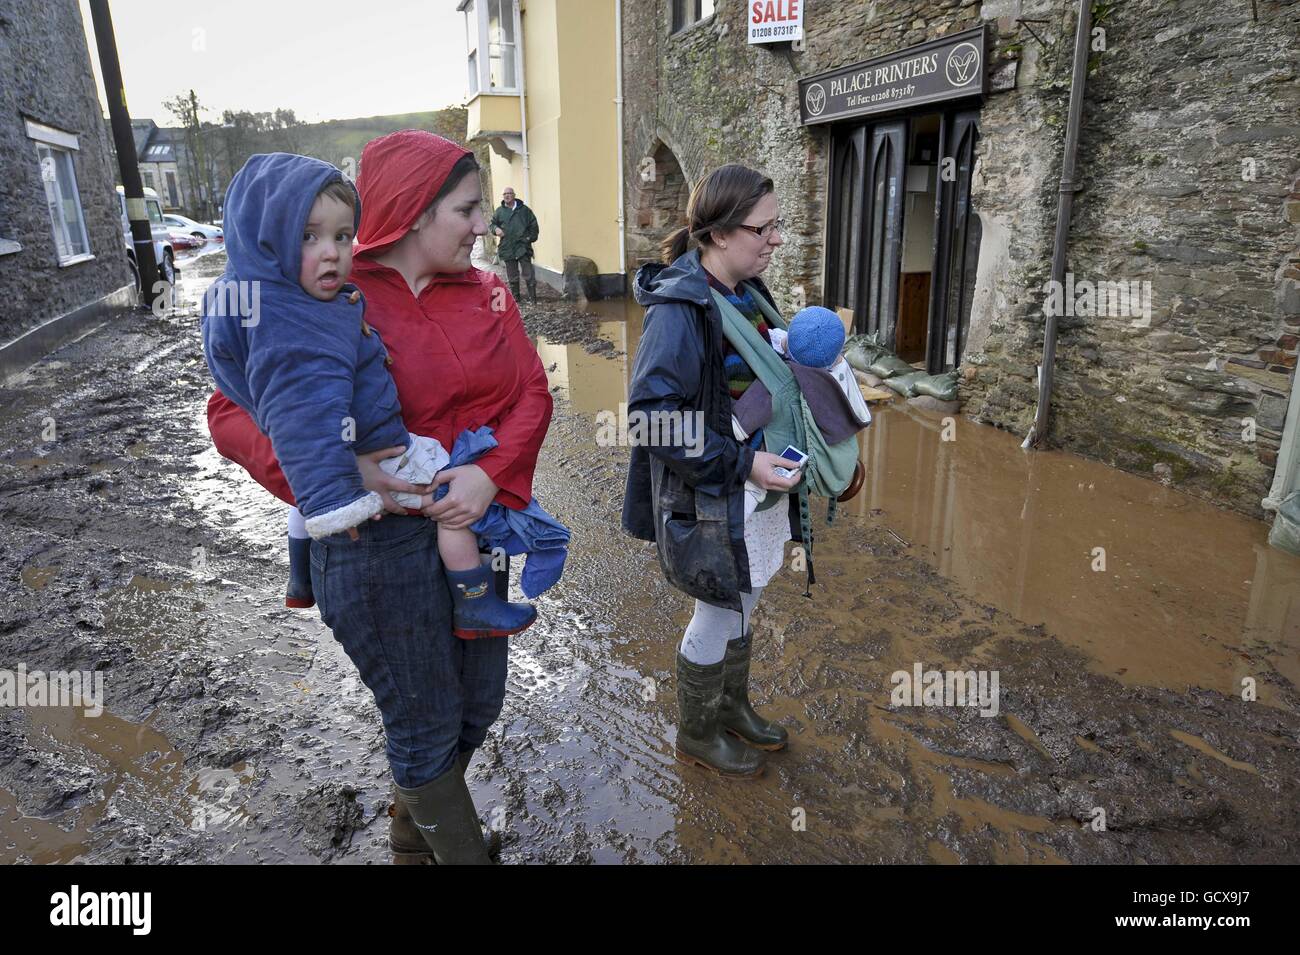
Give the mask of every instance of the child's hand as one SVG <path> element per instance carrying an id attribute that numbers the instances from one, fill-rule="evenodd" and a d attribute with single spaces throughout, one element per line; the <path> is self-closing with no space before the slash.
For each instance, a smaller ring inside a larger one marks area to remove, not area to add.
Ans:
<path id="1" fill-rule="evenodd" d="M 357 464 L 362 477 L 363 486 L 367 489 L 379 493 L 385 510 L 395 514 L 406 514 L 406 508 L 394 501 L 390 492 L 404 492 L 420 495 L 430 492 L 431 485 L 416 485 L 393 477 L 379 467 L 379 461 L 399 456 L 406 452 L 406 447 L 393 447 L 357 456 Z"/>

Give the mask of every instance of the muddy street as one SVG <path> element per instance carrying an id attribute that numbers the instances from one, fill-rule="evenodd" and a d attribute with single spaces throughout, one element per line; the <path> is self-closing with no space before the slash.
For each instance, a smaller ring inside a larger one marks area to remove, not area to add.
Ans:
<path id="1" fill-rule="evenodd" d="M 1266 546 L 1266 527 L 1156 484 L 1059 451 L 1025 455 L 1014 436 L 959 419 L 946 441 L 941 418 L 903 406 L 880 407 L 862 445 L 868 484 L 827 528 L 817 507 L 813 599 L 803 597 L 804 575 L 787 568 L 766 592 L 755 619 L 755 703 L 791 729 L 791 744 L 757 781 L 725 781 L 674 761 L 673 652 L 690 614 L 687 600 L 664 583 L 653 551 L 617 528 L 627 449 L 596 444 L 594 415 L 623 401 L 641 319 L 635 306 L 597 302 L 583 316 L 561 301 L 524 309 L 556 397 L 556 414 L 539 462 L 536 496 L 574 532 L 565 578 L 538 601 L 539 623 L 511 642 L 506 709 L 467 774 L 484 823 L 502 833 L 504 863 L 797 862 L 1259 863 L 1300 861 L 1300 561 Z M 284 609 L 283 506 L 212 449 L 203 412 L 212 386 L 203 360 L 194 302 L 225 261 L 219 252 L 184 264 L 179 308 L 163 317 L 128 311 L 0 388 L 0 646 L 6 667 L 103 673 L 103 714 L 57 706 L 0 707 L 0 862 L 387 862 L 388 773 L 378 710 L 317 612 Z M 956 705 L 897 705 L 895 676 L 933 670 L 997 673 L 995 709 Z"/>

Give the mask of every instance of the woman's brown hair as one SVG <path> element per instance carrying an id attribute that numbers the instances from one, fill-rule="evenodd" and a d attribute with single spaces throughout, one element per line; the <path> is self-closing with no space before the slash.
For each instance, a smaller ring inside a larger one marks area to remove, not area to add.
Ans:
<path id="1" fill-rule="evenodd" d="M 687 207 L 687 225 L 673 232 L 661 245 L 661 254 L 665 262 L 670 263 L 685 253 L 691 240 L 704 244 L 712 243 L 711 232 L 726 233 L 740 226 L 755 206 L 766 195 L 775 191 L 772 179 L 755 170 L 739 164 L 726 164 L 713 170 L 692 188 Z"/>

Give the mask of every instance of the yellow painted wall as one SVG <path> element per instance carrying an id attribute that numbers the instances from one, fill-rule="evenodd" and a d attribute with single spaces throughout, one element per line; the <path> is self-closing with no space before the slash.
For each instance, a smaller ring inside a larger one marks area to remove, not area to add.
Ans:
<path id="1" fill-rule="evenodd" d="M 563 242 L 565 253 L 585 256 L 595 261 L 601 273 L 620 273 L 617 217 L 619 184 L 617 140 L 615 18 L 614 4 L 603 0 L 559 0 L 559 37 L 560 89 L 563 108 L 560 119 L 560 185 L 563 197 Z"/>
<path id="2" fill-rule="evenodd" d="M 515 96 L 505 96 L 490 94 L 481 94 L 476 96 L 469 102 L 467 110 L 467 134 L 471 139 L 483 132 L 519 132 L 521 128 L 519 98 Z"/>
<path id="3" fill-rule="evenodd" d="M 522 156 L 502 157 L 494 151 L 490 157 L 491 187 L 490 208 L 498 206 L 503 187 L 510 184 L 538 217 L 540 237 L 534 246 L 536 264 L 562 274 L 565 255 L 579 255 L 592 259 L 601 273 L 621 273 L 617 216 L 619 189 L 617 112 L 614 101 L 617 58 L 614 7 L 610 0 L 521 0 L 529 164 L 526 176 Z M 482 94 L 469 102 L 468 134 L 518 130 L 518 98 Z"/>
<path id="4" fill-rule="evenodd" d="M 522 175 L 515 185 L 518 194 L 533 210 L 539 221 L 539 240 L 534 246 L 536 264 L 562 274 L 563 266 L 561 185 L 559 174 L 559 120 L 562 112 L 559 81 L 557 0 L 528 0 L 521 4 L 526 90 L 526 118 L 528 126 L 529 169 L 527 193 Z"/>

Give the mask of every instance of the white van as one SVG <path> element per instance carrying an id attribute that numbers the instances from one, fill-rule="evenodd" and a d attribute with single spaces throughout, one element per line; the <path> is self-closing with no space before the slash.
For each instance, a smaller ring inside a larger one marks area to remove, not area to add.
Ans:
<path id="1" fill-rule="evenodd" d="M 152 188 L 145 187 L 144 192 L 154 245 L 154 251 L 161 279 L 175 285 L 178 270 L 175 264 L 175 252 L 169 240 L 169 228 L 166 223 L 158 195 Z M 137 289 L 141 288 L 141 279 L 127 213 L 124 187 L 117 186 L 122 229 L 130 265 Z"/>

